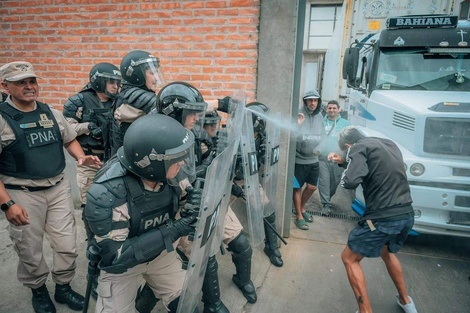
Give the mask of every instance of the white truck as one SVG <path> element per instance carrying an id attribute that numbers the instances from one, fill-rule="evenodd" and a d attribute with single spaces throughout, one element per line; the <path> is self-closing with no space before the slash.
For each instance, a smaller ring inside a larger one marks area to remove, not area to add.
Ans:
<path id="1" fill-rule="evenodd" d="M 470 21 L 458 21 L 457 16 L 443 15 L 414 15 L 388 19 L 387 28 L 363 42 L 355 42 L 345 52 L 343 63 L 343 76 L 351 90 L 349 94 L 348 118 L 353 125 L 359 125 L 367 135 L 392 139 L 399 145 L 404 157 L 415 210 L 415 230 L 424 233 L 470 237 Z"/>

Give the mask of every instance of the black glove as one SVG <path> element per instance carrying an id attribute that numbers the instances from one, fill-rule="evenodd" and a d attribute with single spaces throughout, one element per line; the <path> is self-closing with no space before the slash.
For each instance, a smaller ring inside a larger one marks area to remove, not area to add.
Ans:
<path id="1" fill-rule="evenodd" d="M 171 220 L 167 221 L 166 225 L 169 235 L 170 235 L 173 242 L 177 240 L 178 238 L 189 235 L 190 233 L 194 233 L 197 219 L 197 215 L 189 215 L 176 220 Z"/>
<path id="2" fill-rule="evenodd" d="M 212 139 L 211 148 L 211 149 L 213 152 L 217 152 L 217 144 L 218 146 L 219 137 L 217 136 L 215 136 L 211 138 Z"/>
<path id="3" fill-rule="evenodd" d="M 188 186 L 185 190 L 187 193 L 186 202 L 183 210 L 182 215 L 186 216 L 191 215 L 197 216 L 198 215 L 202 200 L 202 189 L 198 188 L 195 188 L 191 186 Z"/>
<path id="4" fill-rule="evenodd" d="M 95 122 L 91 122 L 88 124 L 88 128 L 90 131 L 90 136 L 96 139 L 101 139 L 102 137 L 102 130 Z"/>
<path id="5" fill-rule="evenodd" d="M 227 96 L 222 99 L 218 99 L 218 106 L 217 110 L 227 113 L 229 113 L 230 106 L 230 102 L 231 98 Z"/>
<path id="6" fill-rule="evenodd" d="M 235 183 L 232 184 L 231 193 L 232 195 L 238 198 L 244 196 L 244 192 L 242 188 Z"/>
<path id="7" fill-rule="evenodd" d="M 266 145 L 264 142 L 260 144 L 259 149 L 259 156 L 258 161 L 263 164 L 265 164 L 266 149 Z"/>

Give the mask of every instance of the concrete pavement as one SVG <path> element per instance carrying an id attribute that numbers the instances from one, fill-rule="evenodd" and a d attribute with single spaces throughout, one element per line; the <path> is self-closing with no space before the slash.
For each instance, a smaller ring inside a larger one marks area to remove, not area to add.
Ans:
<path id="1" fill-rule="evenodd" d="M 258 302 L 249 305 L 230 279 L 235 270 L 229 253 L 218 256 L 220 281 L 223 301 L 232 313 L 271 313 L 292 312 L 334 313 L 339 312 L 354 313 L 357 309 L 353 294 L 348 282 L 340 257 L 341 252 L 344 248 L 349 230 L 354 226 L 355 221 L 315 216 L 315 220 L 308 231 L 298 230 L 291 221 L 291 236 L 287 240 L 289 245 L 282 245 L 281 250 L 285 264 L 281 269 L 272 266 L 260 247 L 255 249 L 253 257 L 252 278 L 257 288 Z M 429 236 L 422 236 L 417 238 L 410 238 L 398 256 L 402 263 L 410 294 L 415 302 L 419 313 L 470 312 L 470 239 Z M 4 214 L 0 214 L 0 262 L 2 282 L 0 286 L 0 312 L 32 313 L 30 290 L 20 285 L 16 278 L 16 267 L 17 259 L 6 230 L 7 223 Z M 380 259 L 365 259 L 362 263 L 374 312 L 385 313 L 397 313 L 402 312 L 395 301 L 396 292 L 383 264 Z M 85 294 L 87 262 L 85 255 L 85 238 L 81 215 L 81 210 L 77 210 L 75 215 L 78 224 L 80 257 L 77 261 L 77 274 L 71 285 L 79 292 Z M 350 212 L 341 199 L 349 196 L 344 191 L 340 190 L 334 200 L 336 212 Z M 309 210 L 319 210 L 318 196 L 316 192 L 308 205 Z M 47 240 L 44 243 L 48 265 L 52 263 L 51 252 Z M 57 308 L 58 313 L 74 312 L 58 303 Z M 161 304 L 157 304 L 154 313 L 165 312 Z M 49 278 L 47 285 L 52 296 L 54 285 Z M 94 300 L 91 300 L 89 313 L 94 311 Z"/>

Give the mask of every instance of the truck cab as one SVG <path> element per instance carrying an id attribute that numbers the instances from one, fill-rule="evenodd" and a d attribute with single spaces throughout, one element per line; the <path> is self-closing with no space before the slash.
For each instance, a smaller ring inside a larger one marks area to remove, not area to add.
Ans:
<path id="1" fill-rule="evenodd" d="M 352 124 L 360 126 L 366 135 L 390 138 L 398 144 L 403 154 L 415 210 L 415 230 L 424 233 L 470 237 L 470 21 L 458 21 L 457 16 L 441 15 L 418 16 L 414 15 L 387 19 L 387 28 L 363 42 L 355 42 L 345 52 L 343 64 L 343 76 L 351 90 L 349 96 L 348 118 Z"/>

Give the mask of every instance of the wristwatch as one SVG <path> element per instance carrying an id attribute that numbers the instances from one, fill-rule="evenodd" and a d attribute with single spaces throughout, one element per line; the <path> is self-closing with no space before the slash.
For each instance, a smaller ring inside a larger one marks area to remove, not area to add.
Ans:
<path id="1" fill-rule="evenodd" d="M 6 212 L 11 206 L 15 204 L 16 203 L 12 200 L 10 200 L 5 203 L 1 204 L 1 207 L 0 207 L 3 212 Z"/>

